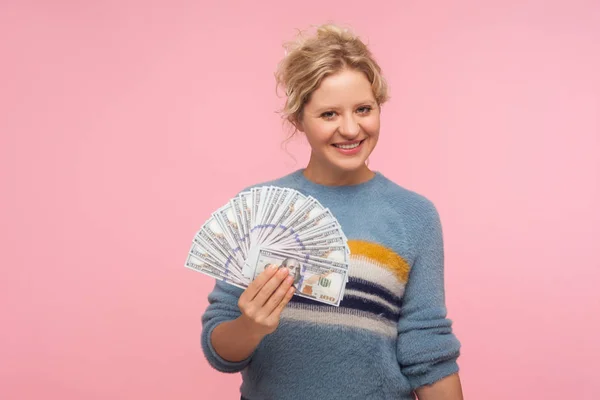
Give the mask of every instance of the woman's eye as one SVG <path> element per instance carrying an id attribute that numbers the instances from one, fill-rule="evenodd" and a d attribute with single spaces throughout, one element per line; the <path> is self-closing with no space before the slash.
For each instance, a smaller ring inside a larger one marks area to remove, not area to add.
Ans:
<path id="1" fill-rule="evenodd" d="M 358 110 L 358 112 L 362 114 L 366 114 L 370 112 L 373 109 L 369 106 L 363 106 L 365 107 L 360 107 Z"/>
<path id="2" fill-rule="evenodd" d="M 330 111 L 331 112 L 325 112 L 321 114 L 322 117 L 328 119 L 329 119 L 334 117 L 335 113 Z"/>

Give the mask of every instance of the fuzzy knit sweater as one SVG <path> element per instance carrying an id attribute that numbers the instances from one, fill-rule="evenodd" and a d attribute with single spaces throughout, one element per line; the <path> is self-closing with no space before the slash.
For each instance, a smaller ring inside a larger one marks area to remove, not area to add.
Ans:
<path id="1" fill-rule="evenodd" d="M 211 366 L 222 372 L 242 374 L 241 396 L 250 400 L 393 399 L 397 400 L 414 399 L 414 390 L 458 371 L 459 342 L 452 331 L 452 322 L 447 317 L 444 289 L 444 256 L 442 230 L 439 215 L 433 203 L 423 196 L 397 185 L 378 171 L 370 181 L 357 185 L 334 187 L 316 184 L 306 179 L 301 169 L 278 179 L 260 184 L 292 188 L 318 199 L 323 206 L 329 208 L 341 224 L 351 250 L 349 276 L 344 297 L 339 307 L 332 306 L 295 296 L 283 311 L 278 329 L 264 339 L 249 358 L 241 362 L 229 362 L 216 353 L 210 342 L 210 334 L 219 323 L 237 318 L 240 314 L 237 302 L 242 290 L 218 281 L 208 298 L 209 304 L 202 318 L 201 348 Z"/>

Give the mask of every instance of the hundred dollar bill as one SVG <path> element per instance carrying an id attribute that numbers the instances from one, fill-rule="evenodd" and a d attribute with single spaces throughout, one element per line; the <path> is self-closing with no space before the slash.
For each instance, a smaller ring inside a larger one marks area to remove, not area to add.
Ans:
<path id="1" fill-rule="evenodd" d="M 335 234 L 342 236 L 346 241 L 348 240 L 341 227 L 338 221 L 336 220 L 322 225 L 317 226 L 313 228 L 307 229 L 302 233 L 301 238 L 303 240 L 307 240 L 320 237 L 323 233 L 327 232 L 327 234 L 331 234 L 330 230 L 336 228 Z"/>
<path id="2" fill-rule="evenodd" d="M 300 244 L 300 248 L 307 247 L 315 247 L 336 246 L 344 246 L 346 251 L 349 255 L 349 249 L 346 241 L 343 237 L 339 236 L 332 236 L 332 237 L 321 239 L 302 241 Z"/>
<path id="3" fill-rule="evenodd" d="M 253 194 L 253 211 L 250 234 L 250 247 L 242 269 L 244 276 L 250 276 L 247 274 L 252 274 L 254 262 L 258 254 L 258 249 L 261 243 L 262 234 L 266 227 L 266 221 L 268 217 L 268 213 L 272 204 L 272 200 L 276 194 L 276 193 L 282 189 L 274 186 L 264 186 L 257 188 L 252 188 L 251 190 Z"/>
<path id="4" fill-rule="evenodd" d="M 349 255 L 345 246 L 306 246 L 299 249 L 291 250 L 287 249 L 292 253 L 298 254 L 298 256 L 306 258 L 307 255 L 321 259 L 324 259 L 346 263 L 350 262 L 349 261 Z M 307 258 L 310 260 L 310 257 Z"/>
<path id="5" fill-rule="evenodd" d="M 320 214 L 324 209 L 317 200 L 309 196 L 298 209 L 275 228 L 273 235 L 277 237 L 278 240 L 282 240 L 286 237 L 296 233 L 295 228 L 300 225 Z"/>
<path id="6" fill-rule="evenodd" d="M 263 225 L 266 218 L 267 211 L 270 204 L 271 204 L 271 200 L 274 194 L 274 186 L 268 186 L 261 192 L 261 208 L 259 214 L 259 225 Z"/>
<path id="7" fill-rule="evenodd" d="M 213 251 L 207 246 L 202 245 L 198 242 L 194 241 L 190 249 L 189 254 L 217 269 L 223 274 L 223 276 L 234 278 L 247 283 L 250 282 L 242 276 L 241 272 L 235 265 L 222 262 L 220 258 L 213 255 Z"/>
<path id="8" fill-rule="evenodd" d="M 297 211 L 282 222 L 282 225 L 286 226 L 297 226 L 305 221 L 310 219 L 322 212 L 325 208 L 318 202 L 319 201 L 310 195 L 303 204 L 299 207 Z"/>
<path id="9" fill-rule="evenodd" d="M 334 221 L 326 224 L 322 227 L 318 227 L 309 231 L 304 232 L 302 235 L 298 234 L 295 234 L 274 242 L 279 245 L 286 246 L 301 246 L 310 243 L 334 239 L 338 242 L 347 243 L 347 239 L 340 227 L 338 222 Z"/>
<path id="10" fill-rule="evenodd" d="M 274 218 L 272 222 L 272 226 L 265 236 L 263 243 L 267 245 L 277 240 L 277 230 L 283 226 L 284 221 L 288 219 L 292 215 L 306 202 L 307 197 L 299 192 L 296 191 L 289 195 L 288 195 L 286 200 L 280 207 L 278 214 Z"/>
<path id="11" fill-rule="evenodd" d="M 221 271 L 217 268 L 203 260 L 199 259 L 192 254 L 188 254 L 188 256 L 186 260 L 185 267 L 189 268 L 207 275 L 219 280 L 226 282 L 242 289 L 244 289 L 248 286 L 243 282 L 234 277 L 230 277 L 225 274 L 224 276 Z"/>
<path id="12" fill-rule="evenodd" d="M 287 204 L 290 200 L 290 196 L 291 192 L 289 189 L 279 188 L 275 188 L 275 193 L 271 200 L 269 200 L 271 204 L 269 205 L 266 216 L 264 219 L 264 227 L 261 231 L 260 237 L 259 239 L 260 243 L 265 243 L 267 238 L 272 231 L 276 223 L 276 219 L 280 216 Z"/>
<path id="13" fill-rule="evenodd" d="M 250 235 L 252 212 L 251 214 L 252 204 L 252 195 L 251 191 L 246 191 L 241 193 L 239 197 L 242 215 L 242 224 L 244 227 L 244 242 L 246 246 L 247 251 L 246 255 L 247 255 L 250 247 Z"/>
<path id="14" fill-rule="evenodd" d="M 269 229 L 271 222 L 278 209 L 282 204 L 284 202 L 287 195 L 287 191 L 283 189 L 276 187 L 272 187 L 270 191 L 270 196 L 268 199 L 264 208 L 264 213 L 262 217 L 262 227 L 259 231 L 258 236 L 258 242 L 260 243 L 264 242 L 264 238 L 266 233 Z"/>
<path id="15" fill-rule="evenodd" d="M 230 202 L 212 214 L 219 226 L 230 246 L 235 249 L 239 248 L 244 258 L 245 258 L 245 254 L 239 230 L 238 223 Z"/>
<path id="16" fill-rule="evenodd" d="M 269 228 L 266 232 L 263 238 L 263 242 L 266 243 L 270 242 L 274 233 L 276 228 L 281 225 L 282 222 L 296 211 L 306 198 L 307 197 L 298 192 L 288 189 L 284 189 L 285 191 L 282 199 L 277 206 L 273 215 L 269 222 Z"/>
<path id="17" fill-rule="evenodd" d="M 241 197 L 238 196 L 230 200 L 231 209 L 236 221 L 236 225 L 238 229 L 238 233 L 239 243 L 243 253 L 244 257 L 247 257 L 248 249 L 246 239 L 246 231 L 245 229 L 243 211 L 241 201 Z"/>
<path id="18" fill-rule="evenodd" d="M 255 268 L 255 277 L 263 271 L 270 264 L 287 267 L 294 278 L 295 295 L 296 295 L 332 305 L 339 306 L 347 279 L 347 269 L 338 268 L 323 263 L 311 262 L 307 262 L 301 257 L 289 253 L 285 253 L 273 250 L 261 249 L 258 255 Z"/>
<path id="19" fill-rule="evenodd" d="M 203 239 L 195 238 L 190 248 L 189 253 L 202 260 L 212 264 L 224 270 L 228 269 L 219 254 L 215 254 L 213 250 L 208 246 L 201 241 Z"/>
<path id="20" fill-rule="evenodd" d="M 207 221 L 200 230 L 199 234 L 208 236 L 214 242 L 218 244 L 227 254 L 231 255 L 238 265 L 242 265 L 244 258 L 239 244 L 231 243 L 228 239 L 224 231 L 225 229 L 218 221 L 213 214 Z"/>
<path id="21" fill-rule="evenodd" d="M 318 264 L 327 267 L 332 267 L 338 269 L 348 270 L 349 266 L 348 262 L 333 260 L 328 259 L 309 254 L 310 253 L 296 253 L 285 250 L 274 249 L 272 250 L 280 255 L 294 256 L 301 259 L 307 262 Z"/>
<path id="22" fill-rule="evenodd" d="M 270 189 L 269 187 L 262 187 L 258 188 L 251 189 L 255 192 L 254 193 L 255 214 L 253 216 L 253 227 L 255 228 L 261 224 L 263 211 Z"/>
<path id="23" fill-rule="evenodd" d="M 201 230 L 197 232 L 194 238 L 194 242 L 198 244 L 208 250 L 213 257 L 219 260 L 222 264 L 228 268 L 233 268 L 233 266 L 239 266 L 236 257 L 225 249 L 220 243 L 220 242 L 216 240 L 205 230 L 201 229 Z"/>
<path id="24" fill-rule="evenodd" d="M 305 252 L 297 253 L 299 252 L 293 252 L 286 250 L 280 250 L 276 249 L 277 252 L 282 255 L 294 256 L 303 260 L 308 263 L 319 265 L 326 267 L 330 267 L 344 270 L 348 271 L 350 265 L 349 261 L 341 261 L 333 259 L 329 259 L 321 257 Z M 346 275 L 346 283 L 348 280 L 348 275 Z"/>
<path id="25" fill-rule="evenodd" d="M 329 223 L 337 220 L 335 218 L 329 209 L 324 209 L 323 211 L 311 219 L 306 221 L 299 225 L 295 227 L 295 232 L 301 235 L 308 230 L 321 226 L 324 226 Z"/>
<path id="26" fill-rule="evenodd" d="M 329 223 L 335 221 L 335 217 L 334 217 L 329 209 L 324 209 L 324 210 L 312 218 L 305 221 L 297 225 L 293 225 L 293 229 L 289 229 L 281 233 L 280 235 L 282 239 L 290 236 L 297 235 L 302 236 L 306 231 L 319 226 L 324 226 Z"/>
<path id="27" fill-rule="evenodd" d="M 268 189 L 264 187 L 255 188 L 257 187 L 251 189 L 251 194 L 252 198 L 251 202 L 252 206 L 251 209 L 250 234 L 250 243 L 256 243 L 256 239 L 259 227 L 260 213 L 263 203 L 262 199 L 263 197 L 262 193 Z"/>

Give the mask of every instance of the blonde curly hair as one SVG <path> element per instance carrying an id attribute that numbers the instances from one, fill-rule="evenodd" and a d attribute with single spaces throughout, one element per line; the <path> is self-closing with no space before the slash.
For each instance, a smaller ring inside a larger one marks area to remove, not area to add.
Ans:
<path id="1" fill-rule="evenodd" d="M 363 72 L 371 84 L 375 99 L 380 106 L 389 99 L 387 84 L 382 74 L 381 69 L 365 43 L 348 29 L 335 24 L 324 24 L 316 27 L 316 34 L 309 36 L 305 36 L 305 32 L 299 32 L 297 39 L 291 42 L 284 43 L 286 54 L 279 64 L 275 75 L 277 89 L 282 88 L 287 98 L 284 106 L 281 111 L 282 117 L 294 126 L 301 121 L 304 106 L 310 99 L 311 95 L 319 86 L 324 78 L 345 69 L 353 69 Z"/>

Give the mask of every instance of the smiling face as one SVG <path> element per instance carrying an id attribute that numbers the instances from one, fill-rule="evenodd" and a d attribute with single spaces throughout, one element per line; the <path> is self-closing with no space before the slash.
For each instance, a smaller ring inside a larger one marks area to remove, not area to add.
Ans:
<path id="1" fill-rule="evenodd" d="M 312 150 L 310 161 L 305 171 L 312 179 L 321 183 L 332 183 L 343 177 L 345 183 L 359 183 L 369 178 L 371 173 L 365 163 L 378 141 L 380 125 L 380 109 L 374 96 L 371 84 L 364 73 L 350 69 L 346 69 L 324 78 L 320 85 L 311 95 L 309 102 L 304 105 L 302 119 L 296 127 L 305 134 Z"/>

